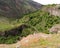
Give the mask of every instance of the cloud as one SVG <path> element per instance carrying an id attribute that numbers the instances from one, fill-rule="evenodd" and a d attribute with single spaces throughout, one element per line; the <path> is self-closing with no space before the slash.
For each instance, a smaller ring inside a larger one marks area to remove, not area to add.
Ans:
<path id="1" fill-rule="evenodd" d="M 45 5 L 48 4 L 60 4 L 60 0 L 33 0 L 35 1 Z"/>

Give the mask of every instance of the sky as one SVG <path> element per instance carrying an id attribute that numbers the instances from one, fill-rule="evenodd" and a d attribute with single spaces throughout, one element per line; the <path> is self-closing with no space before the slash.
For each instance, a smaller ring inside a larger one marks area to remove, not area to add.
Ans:
<path id="1" fill-rule="evenodd" d="M 60 0 L 33 0 L 44 5 L 51 4 L 60 4 Z"/>

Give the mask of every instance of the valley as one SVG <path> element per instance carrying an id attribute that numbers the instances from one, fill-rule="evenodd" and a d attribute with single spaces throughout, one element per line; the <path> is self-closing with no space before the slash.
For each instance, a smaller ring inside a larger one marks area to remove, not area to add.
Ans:
<path id="1" fill-rule="evenodd" d="M 0 48 L 60 48 L 60 40 L 59 42 L 60 38 L 59 35 L 60 37 L 60 5 L 58 4 L 44 5 L 38 3 L 31 0 L 8 0 L 4 1 L 6 0 L 1 0 L 0 3 Z"/>

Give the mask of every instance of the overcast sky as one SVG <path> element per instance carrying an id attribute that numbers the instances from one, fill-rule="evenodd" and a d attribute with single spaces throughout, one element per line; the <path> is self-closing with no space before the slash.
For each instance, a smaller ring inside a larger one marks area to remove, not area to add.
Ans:
<path id="1" fill-rule="evenodd" d="M 33 0 L 35 1 L 45 5 L 48 4 L 60 4 L 60 0 Z"/>

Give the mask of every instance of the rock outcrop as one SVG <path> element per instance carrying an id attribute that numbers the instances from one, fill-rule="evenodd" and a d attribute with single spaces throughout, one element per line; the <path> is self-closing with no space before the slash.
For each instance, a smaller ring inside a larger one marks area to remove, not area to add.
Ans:
<path id="1" fill-rule="evenodd" d="M 49 31 L 49 32 L 54 33 L 60 33 L 60 24 L 57 24 L 53 26 Z"/>

